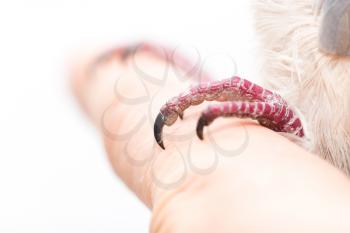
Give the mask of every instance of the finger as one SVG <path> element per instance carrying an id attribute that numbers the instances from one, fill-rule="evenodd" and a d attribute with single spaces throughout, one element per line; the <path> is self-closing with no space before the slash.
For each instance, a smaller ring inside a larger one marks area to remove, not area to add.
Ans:
<path id="1" fill-rule="evenodd" d="M 161 150 L 155 143 L 153 136 L 153 123 L 160 108 L 168 98 L 175 95 L 184 90 L 190 85 L 191 77 L 187 78 L 188 82 L 179 81 L 174 73 L 169 72 L 166 77 L 162 76 L 165 68 L 169 65 L 166 60 L 160 58 L 149 52 L 141 52 L 136 56 L 123 60 L 124 56 L 116 54 L 103 60 L 96 65 L 96 56 L 88 56 L 76 62 L 73 71 L 73 89 L 79 101 L 96 126 L 101 130 L 109 159 L 113 168 L 126 184 L 147 206 L 152 207 L 156 202 L 184 189 L 194 179 L 204 171 L 208 173 L 214 171 L 217 163 L 217 153 L 228 153 L 232 155 L 245 152 L 247 145 L 247 131 L 254 130 L 257 126 L 249 121 L 245 121 L 239 124 L 231 120 L 229 126 L 224 119 L 217 120 L 211 129 L 210 140 L 199 141 L 195 136 L 195 129 L 202 107 L 197 106 L 186 113 L 186 120 L 177 122 L 173 127 L 164 130 L 169 135 L 165 138 L 172 136 L 178 136 L 176 142 L 169 143 L 166 151 Z M 154 78 L 167 79 L 162 85 L 154 84 L 159 82 L 147 82 L 148 79 L 135 69 L 135 64 Z M 200 164 L 201 169 L 194 165 L 193 160 Z M 148 96 L 151 98 L 139 98 Z M 141 101 L 135 103 L 135 99 Z"/>
<path id="2" fill-rule="evenodd" d="M 149 52 L 141 52 L 135 57 L 130 57 L 123 61 L 122 53 L 117 53 L 96 65 L 97 58 L 96 53 L 84 54 L 77 59 L 73 66 L 72 73 L 72 86 L 76 97 L 87 114 L 103 134 L 105 144 L 109 158 L 115 171 L 124 181 L 148 206 L 152 205 L 155 192 L 149 191 L 157 188 L 153 181 L 155 175 L 171 182 L 182 176 L 183 168 L 183 161 L 181 157 L 176 156 L 177 150 L 169 148 L 167 152 L 160 151 L 154 143 L 152 126 L 153 122 L 152 115 L 155 116 L 159 108 L 166 99 L 189 86 L 190 82 L 179 81 L 175 75 L 169 72 L 167 77 L 162 76 L 165 68 L 169 66 L 166 60 L 160 58 Z M 160 79 L 166 79 L 165 83 L 160 86 L 146 81 L 142 85 L 143 77 L 135 68 L 136 61 L 139 68 L 145 70 L 149 74 Z M 191 122 L 191 117 L 182 124 L 182 129 L 192 129 L 195 124 L 195 116 Z M 128 100 L 134 100 L 147 95 L 142 102 L 131 104 L 127 101 L 120 100 L 120 96 Z M 176 126 L 171 132 L 176 132 Z M 156 171 L 153 175 L 150 170 Z"/>
<path id="3" fill-rule="evenodd" d="M 240 219 L 241 210 L 247 211 L 247 203 L 250 204 L 252 213 L 257 209 L 254 200 L 250 203 L 246 196 L 252 197 L 258 187 L 260 191 L 259 201 L 266 190 L 266 177 L 260 174 L 266 174 L 272 177 L 289 170 L 295 172 L 295 167 L 301 168 L 294 159 L 302 161 L 307 160 L 309 165 L 304 170 L 308 171 L 318 163 L 325 167 L 324 162 L 305 152 L 284 138 L 269 130 L 246 121 L 237 124 L 220 119 L 210 128 L 211 132 L 209 139 L 200 142 L 196 137 L 188 138 L 179 144 L 169 143 L 166 151 L 162 150 L 154 143 L 152 125 L 154 118 L 150 121 L 144 120 L 143 115 L 149 111 L 154 117 L 166 99 L 184 89 L 189 84 L 177 81 L 176 77 L 170 74 L 167 83 L 160 87 L 153 84 L 140 85 L 140 73 L 135 72 L 129 61 L 123 63 L 117 56 L 113 62 L 99 64 L 97 71 L 91 72 L 91 65 L 96 60 L 93 56 L 88 58 L 84 57 L 74 65 L 72 85 L 77 98 L 89 116 L 102 133 L 108 156 L 115 171 L 145 204 L 153 209 L 152 232 L 164 232 L 168 229 L 173 230 L 180 226 L 179 232 L 199 232 L 190 226 L 192 230 L 186 231 L 180 228 L 186 225 L 177 223 L 192 223 L 193 211 L 189 211 L 189 204 L 194 204 L 193 209 L 199 210 L 203 216 L 195 215 L 200 222 L 204 222 L 202 230 L 212 226 L 211 221 L 204 221 L 219 216 L 228 216 L 225 222 L 230 223 L 231 219 Z M 166 62 L 148 53 L 139 54 L 138 63 L 156 74 L 162 73 Z M 199 115 L 186 113 L 186 119 L 167 131 L 171 134 L 175 134 L 187 129 L 194 129 Z M 133 99 L 138 99 L 146 86 L 150 96 L 157 97 L 138 104 L 123 101 L 115 95 L 115 81 L 120 78 L 118 95 Z M 186 163 L 191 169 L 191 173 L 184 173 L 184 159 L 178 155 L 187 151 L 189 142 L 192 142 Z M 280 184 L 290 184 L 282 179 L 276 184 L 277 190 L 271 193 L 286 195 L 280 192 Z M 223 152 L 223 162 L 213 163 L 216 154 Z M 242 192 L 242 185 L 249 183 L 253 184 L 248 192 Z M 217 205 L 218 190 L 228 196 L 219 196 L 223 205 Z M 200 194 L 211 185 L 209 198 Z M 222 212 L 227 210 L 227 206 L 238 216 L 228 215 Z M 227 200 L 232 196 L 236 197 L 234 204 L 228 206 Z M 164 186 L 165 181 L 175 181 L 179 182 L 174 182 L 175 186 Z M 266 204 L 266 216 L 271 212 L 270 204 Z M 302 173 L 296 181 L 304 180 L 306 176 Z M 294 173 L 287 172 L 284 177 L 294 177 Z M 308 201 L 314 198 L 315 191 L 311 189 L 311 195 Z M 319 180 L 319 173 L 315 173 L 313 180 Z M 226 192 L 230 185 L 234 186 L 233 191 Z M 196 206 L 198 197 L 202 197 L 202 202 Z M 278 196 L 269 200 L 284 200 Z M 281 168 L 282 164 L 286 165 L 290 169 Z M 278 207 L 276 213 L 281 213 Z M 250 226 L 251 221 L 245 221 Z M 147 123 L 139 126 L 143 121 Z M 275 170 L 270 169 L 272 164 Z M 251 182 L 255 180 L 264 182 Z M 247 219 L 252 219 L 250 214 Z M 327 170 L 322 167 L 321 171 Z M 226 157 L 231 154 L 231 158 Z"/>

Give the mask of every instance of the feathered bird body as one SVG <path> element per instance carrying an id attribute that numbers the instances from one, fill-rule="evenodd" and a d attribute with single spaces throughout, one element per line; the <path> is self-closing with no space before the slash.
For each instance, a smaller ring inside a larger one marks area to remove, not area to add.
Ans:
<path id="1" fill-rule="evenodd" d="M 343 170 L 346 174 L 350 175 L 350 57 L 333 55 L 322 52 L 319 45 L 320 37 L 322 28 L 323 14 L 318 14 L 318 10 L 323 1 L 316 3 L 312 0 L 255 0 L 255 12 L 257 33 L 261 40 L 262 69 L 263 79 L 266 86 L 277 92 L 285 98 L 289 104 L 298 109 L 304 120 L 303 124 L 311 142 L 306 144 L 306 148 Z"/>

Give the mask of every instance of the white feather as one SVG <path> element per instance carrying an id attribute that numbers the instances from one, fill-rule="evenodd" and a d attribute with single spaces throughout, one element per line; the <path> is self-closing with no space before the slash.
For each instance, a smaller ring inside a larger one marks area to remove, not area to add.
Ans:
<path id="1" fill-rule="evenodd" d="M 297 143 L 317 154 L 350 175 L 350 58 L 327 55 L 318 50 L 318 32 L 320 20 L 320 16 L 315 16 L 314 0 L 255 0 L 255 11 L 257 32 L 261 40 L 262 72 L 266 86 L 278 92 L 299 112 L 303 119 L 303 123 L 306 128 L 307 139 Z M 322 1 L 318 1 L 317 6 L 322 5 Z"/>

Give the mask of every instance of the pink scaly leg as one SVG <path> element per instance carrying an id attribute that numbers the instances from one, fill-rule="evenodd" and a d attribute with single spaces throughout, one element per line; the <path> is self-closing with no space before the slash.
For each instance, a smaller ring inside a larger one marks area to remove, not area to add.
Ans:
<path id="1" fill-rule="evenodd" d="M 250 102 L 234 101 L 232 102 L 227 102 L 222 104 L 214 105 L 209 106 L 206 111 L 203 112 L 198 122 L 196 131 L 199 138 L 203 140 L 203 130 L 205 126 L 209 126 L 216 118 L 221 117 L 227 117 L 250 118 L 258 121 L 262 125 L 275 131 L 280 132 L 284 132 L 296 135 L 303 138 L 304 134 L 300 119 L 296 115 L 293 110 L 288 107 L 288 105 L 278 103 L 258 102 Z"/>
<path id="2" fill-rule="evenodd" d="M 192 88 L 187 92 L 183 93 L 167 102 L 161 109 L 156 119 L 154 127 L 154 135 L 158 144 L 164 149 L 164 146 L 162 138 L 162 132 L 164 125 L 171 126 L 184 111 L 191 106 L 200 104 L 204 101 L 239 101 L 268 103 L 269 105 L 288 106 L 287 102 L 279 95 L 249 81 L 238 77 L 232 77 L 232 78 L 219 81 L 214 81 L 209 83 L 201 84 Z M 273 128 L 275 124 L 271 124 L 271 119 L 270 121 L 267 114 L 261 116 L 261 119 L 260 123 L 265 126 Z M 253 114 L 248 112 L 246 117 L 250 117 L 254 119 Z"/>

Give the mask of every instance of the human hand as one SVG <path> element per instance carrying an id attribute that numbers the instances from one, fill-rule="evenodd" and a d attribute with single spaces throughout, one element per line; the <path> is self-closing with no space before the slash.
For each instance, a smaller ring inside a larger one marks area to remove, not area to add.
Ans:
<path id="1" fill-rule="evenodd" d="M 350 232 L 350 185 L 348 179 L 324 161 L 300 148 L 278 134 L 247 120 L 219 119 L 211 127 L 211 137 L 220 147 L 233 151 L 241 146 L 244 140 L 248 138 L 248 145 L 235 156 L 221 156 L 212 142 L 208 140 L 200 141 L 194 137 L 182 137 L 185 139 L 171 141 L 164 152 L 154 142 L 152 126 L 147 119 L 154 117 L 163 103 L 170 97 L 187 87 L 194 80 L 189 77 L 186 82 L 178 80 L 175 74 L 170 74 L 160 88 L 153 83 L 140 84 L 140 73 L 135 71 L 132 61 L 135 57 L 122 58 L 123 53 L 117 53 L 114 57 L 104 60 L 91 68 L 92 55 L 83 55 L 74 66 L 72 82 L 75 95 L 94 124 L 101 130 L 109 159 L 115 171 L 132 191 L 152 210 L 153 215 L 150 232 L 154 233 L 167 232 L 294 232 Z M 137 64 L 155 77 L 162 77 L 166 61 L 148 52 L 141 52 L 137 57 Z M 191 135 L 198 117 L 198 112 L 195 108 L 185 115 L 185 119 L 167 130 L 167 135 Z M 138 103 L 131 104 L 120 99 L 121 95 L 136 99 L 148 92 L 152 98 L 146 98 Z M 189 158 L 192 162 L 192 169 L 185 169 L 188 165 Z M 128 137 L 119 137 L 122 133 Z"/>

